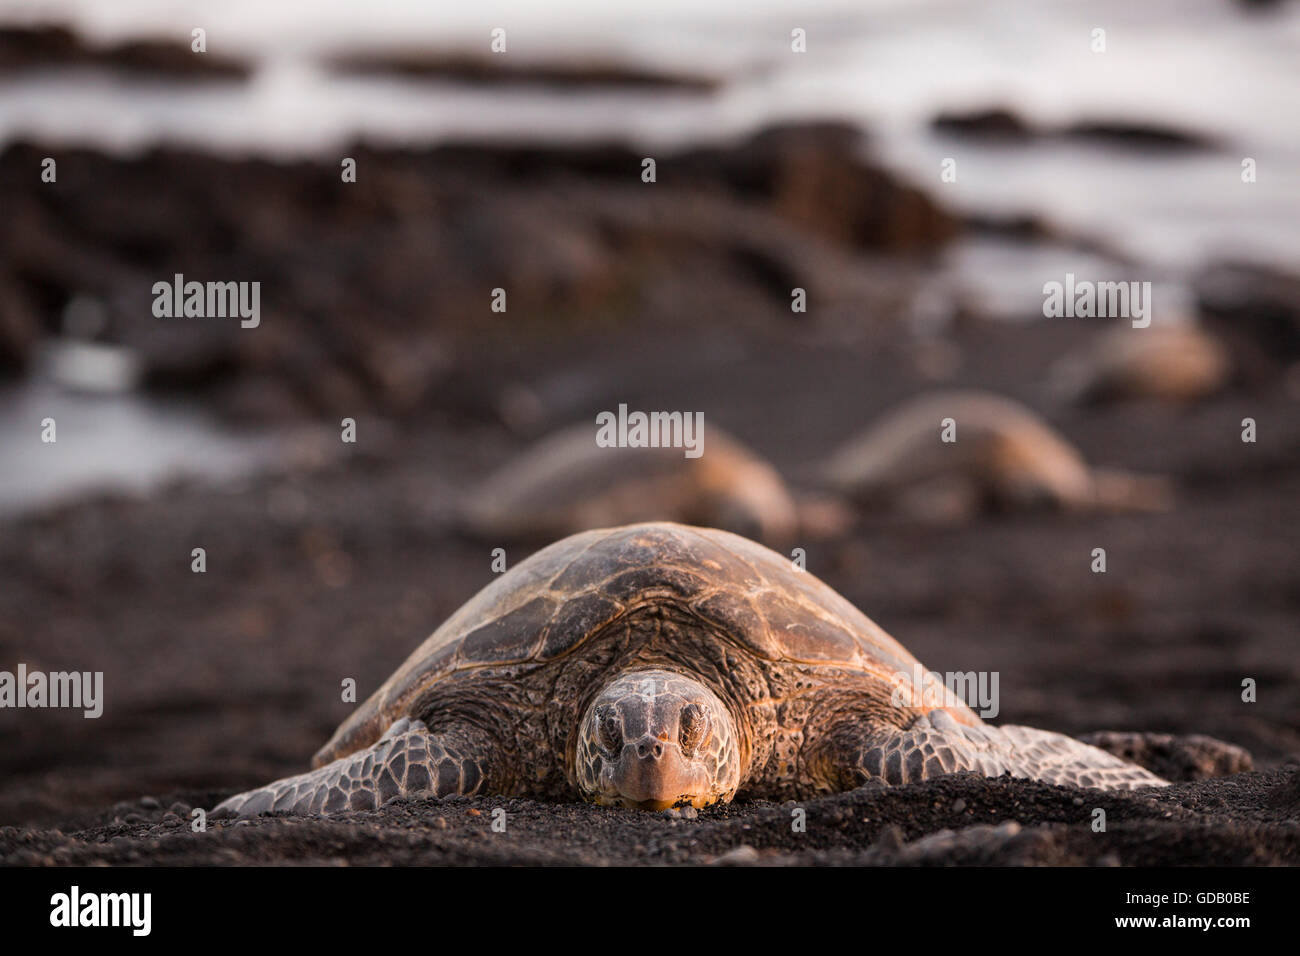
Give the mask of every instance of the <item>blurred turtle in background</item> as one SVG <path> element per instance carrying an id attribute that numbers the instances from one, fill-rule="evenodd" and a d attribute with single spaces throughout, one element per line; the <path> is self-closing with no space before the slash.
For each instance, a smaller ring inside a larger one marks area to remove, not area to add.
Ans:
<path id="1" fill-rule="evenodd" d="M 981 391 L 945 391 L 922 394 L 883 414 L 862 433 L 844 444 L 826 460 L 821 478 L 838 493 L 866 508 L 893 508 L 919 518 L 946 520 L 967 518 L 980 511 L 1011 511 L 1041 509 L 1122 511 L 1163 510 L 1170 505 L 1171 489 L 1166 479 L 1088 466 L 1080 452 L 1030 409 L 1009 398 Z"/>
<path id="2" fill-rule="evenodd" d="M 815 498 L 797 501 L 774 466 L 712 424 L 699 458 L 686 457 L 682 448 L 603 447 L 597 444 L 593 425 L 574 425 L 546 437 L 499 468 L 469 498 L 464 509 L 464 524 L 471 533 L 486 540 L 552 539 L 585 530 L 656 520 L 717 527 L 776 546 L 790 544 L 798 534 L 816 538 L 836 533 L 847 523 L 847 513 L 832 501 Z"/>
<path id="3" fill-rule="evenodd" d="M 1062 358 L 1049 372 L 1049 387 L 1056 396 L 1067 401 L 1085 404 L 1144 399 L 1174 403 L 1194 401 L 1216 394 L 1229 384 L 1234 369 L 1228 351 L 1218 339 L 1195 325 L 1181 323 L 1144 328 L 1118 327 L 1104 333 L 1087 346 Z"/>

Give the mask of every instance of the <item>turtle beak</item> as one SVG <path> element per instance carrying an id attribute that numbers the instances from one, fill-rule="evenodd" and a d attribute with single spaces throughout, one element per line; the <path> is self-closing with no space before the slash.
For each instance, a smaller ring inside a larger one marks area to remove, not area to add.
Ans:
<path id="1" fill-rule="evenodd" d="M 624 805 L 648 810 L 663 810 L 698 800 L 704 786 L 700 771 L 684 758 L 677 743 L 648 736 L 626 744 L 612 774 L 612 782 Z"/>

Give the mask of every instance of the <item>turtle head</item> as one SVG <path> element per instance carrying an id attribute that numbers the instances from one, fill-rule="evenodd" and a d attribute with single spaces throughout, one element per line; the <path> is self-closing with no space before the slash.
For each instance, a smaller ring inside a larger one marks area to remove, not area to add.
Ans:
<path id="1" fill-rule="evenodd" d="M 686 805 L 701 807 L 730 800 L 740 783 L 740 762 L 737 731 L 732 717 L 716 694 L 698 680 L 670 671 L 648 669 L 623 673 L 604 687 L 589 706 L 581 722 L 576 751 L 576 779 L 583 798 L 600 804 L 659 810 Z"/>

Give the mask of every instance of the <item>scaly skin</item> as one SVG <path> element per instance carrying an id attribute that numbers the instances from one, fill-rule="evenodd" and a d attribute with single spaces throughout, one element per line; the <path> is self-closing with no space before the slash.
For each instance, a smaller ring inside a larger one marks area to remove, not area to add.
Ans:
<path id="1" fill-rule="evenodd" d="M 312 771 L 285 779 L 229 798 L 214 809 L 213 816 L 250 816 L 275 810 L 303 814 L 373 809 L 398 796 L 412 794 L 440 796 L 477 793 L 484 787 L 491 754 L 480 733 L 460 726 L 433 735 L 421 721 L 402 719 L 371 748 Z"/>

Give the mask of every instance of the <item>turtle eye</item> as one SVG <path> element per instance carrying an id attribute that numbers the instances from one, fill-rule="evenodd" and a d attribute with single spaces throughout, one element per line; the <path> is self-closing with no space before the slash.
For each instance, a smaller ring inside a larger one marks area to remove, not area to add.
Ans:
<path id="1" fill-rule="evenodd" d="M 689 757 L 694 755 L 709 739 L 709 720 L 704 708 L 693 702 L 682 709 L 679 724 L 679 742 L 683 754 Z"/>
<path id="2" fill-rule="evenodd" d="M 621 750 L 623 745 L 621 725 L 615 713 L 607 711 L 598 717 L 597 726 L 598 740 L 601 747 L 611 754 L 618 754 Z"/>

